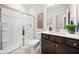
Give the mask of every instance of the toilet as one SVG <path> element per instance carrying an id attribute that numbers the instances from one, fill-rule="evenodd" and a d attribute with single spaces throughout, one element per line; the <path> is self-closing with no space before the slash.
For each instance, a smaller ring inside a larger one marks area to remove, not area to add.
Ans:
<path id="1" fill-rule="evenodd" d="M 29 44 L 30 48 L 31 46 L 31 51 L 34 55 L 35 52 L 36 54 L 38 50 L 40 47 L 40 38 L 41 34 L 40 33 L 36 33 L 36 37 L 35 35 L 36 38 L 35 39 L 30 41 Z"/>
<path id="2" fill-rule="evenodd" d="M 37 48 L 38 48 L 40 44 L 40 40 L 37 40 L 35 39 L 31 41 L 30 40 L 29 45 L 31 49 L 31 53 L 34 53 L 32 54 L 37 53 Z"/>

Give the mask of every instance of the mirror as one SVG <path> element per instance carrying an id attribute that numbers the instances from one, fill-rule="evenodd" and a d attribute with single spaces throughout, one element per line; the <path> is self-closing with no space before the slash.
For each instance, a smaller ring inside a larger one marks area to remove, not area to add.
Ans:
<path id="1" fill-rule="evenodd" d="M 66 14 L 62 14 L 60 15 L 56 15 L 56 29 L 65 29 L 66 25 Z"/>
<path id="2" fill-rule="evenodd" d="M 46 11 L 47 11 L 47 18 L 46 16 L 47 20 L 47 28 L 52 27 L 50 28 L 57 29 L 66 29 L 66 24 L 67 24 L 72 20 L 75 22 L 73 23 L 77 25 L 78 19 L 77 21 L 77 16 L 78 16 L 77 13 L 79 14 L 77 11 L 79 8 L 79 4 L 78 6 L 75 4 L 55 4 L 55 5 L 48 7 Z M 49 22 L 50 19 L 52 23 Z M 78 17 L 78 18 L 79 18 L 79 17 Z"/>

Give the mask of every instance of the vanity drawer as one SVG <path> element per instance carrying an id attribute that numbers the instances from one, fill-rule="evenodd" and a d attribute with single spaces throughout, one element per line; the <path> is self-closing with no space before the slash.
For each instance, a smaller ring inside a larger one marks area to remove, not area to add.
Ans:
<path id="1" fill-rule="evenodd" d="M 46 34 L 42 33 L 41 36 L 42 38 L 47 39 L 48 39 L 48 34 Z"/>
<path id="2" fill-rule="evenodd" d="M 58 36 L 50 35 L 49 38 L 50 40 L 55 42 L 62 43 L 63 43 L 63 38 Z"/>
<path id="3" fill-rule="evenodd" d="M 65 38 L 64 43 L 67 45 L 77 48 L 79 48 L 79 40 L 75 39 Z"/>

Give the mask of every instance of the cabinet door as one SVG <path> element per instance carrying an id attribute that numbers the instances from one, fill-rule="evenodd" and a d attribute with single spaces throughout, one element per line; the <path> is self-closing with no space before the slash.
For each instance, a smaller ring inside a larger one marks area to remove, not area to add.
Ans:
<path id="1" fill-rule="evenodd" d="M 56 54 L 78 54 L 79 53 L 79 49 L 78 49 L 68 46 L 61 44 L 56 43 Z"/>
<path id="2" fill-rule="evenodd" d="M 52 35 L 50 35 L 49 38 L 49 40 L 60 43 L 63 43 L 63 39 L 64 41 L 63 37 L 56 36 Z"/>
<path id="3" fill-rule="evenodd" d="M 65 54 L 79 54 L 79 49 L 74 48 L 69 46 L 64 45 Z"/>
<path id="4" fill-rule="evenodd" d="M 56 54 L 64 54 L 65 53 L 64 46 L 63 44 L 56 43 Z"/>
<path id="5" fill-rule="evenodd" d="M 51 40 L 42 39 L 42 53 L 45 54 L 54 54 L 56 52 L 55 49 L 55 43 L 50 41 Z"/>
<path id="6" fill-rule="evenodd" d="M 64 42 L 65 44 L 75 48 L 79 48 L 79 40 L 69 38 L 65 38 Z"/>

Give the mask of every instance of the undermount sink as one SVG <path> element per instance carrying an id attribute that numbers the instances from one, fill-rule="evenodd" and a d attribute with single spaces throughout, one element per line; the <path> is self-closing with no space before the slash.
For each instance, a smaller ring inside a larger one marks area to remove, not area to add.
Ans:
<path id="1" fill-rule="evenodd" d="M 55 33 L 65 35 L 67 34 L 67 32 L 55 31 L 50 31 L 50 33 L 54 33 L 57 34 Z"/>

